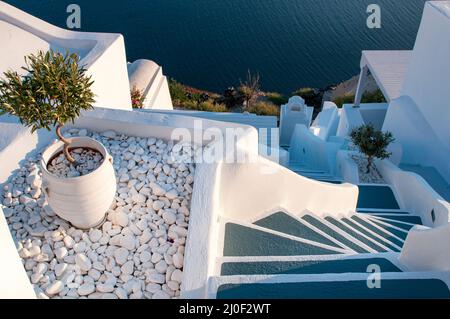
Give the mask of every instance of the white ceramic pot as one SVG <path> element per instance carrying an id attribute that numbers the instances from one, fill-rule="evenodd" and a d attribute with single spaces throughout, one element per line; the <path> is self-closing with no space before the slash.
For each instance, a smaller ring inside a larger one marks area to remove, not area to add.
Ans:
<path id="1" fill-rule="evenodd" d="M 42 156 L 41 164 L 43 177 L 43 189 L 49 205 L 58 216 L 70 222 L 73 226 L 84 229 L 96 227 L 100 225 L 104 222 L 106 213 L 110 207 L 114 199 L 116 191 L 116 179 L 111 157 L 104 146 L 99 142 L 93 139 L 85 137 L 76 137 L 67 139 L 71 142 L 70 148 L 91 148 L 101 153 L 103 157 L 103 161 L 99 167 L 94 171 L 86 175 L 70 178 L 62 178 L 52 174 L 47 170 L 47 166 L 50 160 L 63 151 L 64 142 L 59 141 L 46 149 Z"/>

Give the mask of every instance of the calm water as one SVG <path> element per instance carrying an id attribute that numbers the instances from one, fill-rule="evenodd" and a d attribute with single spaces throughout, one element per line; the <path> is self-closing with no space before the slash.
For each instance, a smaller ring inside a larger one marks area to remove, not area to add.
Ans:
<path id="1" fill-rule="evenodd" d="M 303 86 L 321 87 L 347 79 L 359 72 L 360 50 L 365 49 L 412 49 L 418 28 L 425 0 L 180 0 L 37 0 L 9 0 L 5 1 L 58 26 L 66 27 L 66 6 L 72 2 L 81 5 L 81 31 L 121 32 L 125 37 L 128 61 L 140 58 L 152 59 L 163 66 L 166 74 L 188 84 L 209 90 L 221 92 L 228 86 L 239 83 L 239 78 L 244 78 L 248 69 L 260 72 L 264 89 L 287 93 Z M 368 29 L 366 25 L 366 8 L 369 3 L 378 3 L 382 10 L 382 29 Z"/>

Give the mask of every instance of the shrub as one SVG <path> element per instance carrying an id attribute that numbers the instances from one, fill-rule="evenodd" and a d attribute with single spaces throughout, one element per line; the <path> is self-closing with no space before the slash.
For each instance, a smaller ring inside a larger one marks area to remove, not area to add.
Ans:
<path id="1" fill-rule="evenodd" d="M 219 101 L 224 103 L 227 107 L 228 108 L 232 108 L 238 105 L 242 105 L 244 101 L 243 101 L 242 97 L 238 91 L 238 90 L 231 86 L 227 88 L 224 92 L 222 97 L 218 99 Z"/>
<path id="2" fill-rule="evenodd" d="M 264 101 L 259 101 L 255 103 L 248 109 L 248 112 L 253 113 L 258 115 L 262 115 L 279 116 L 280 108 L 276 105 L 270 102 Z"/>
<path id="3" fill-rule="evenodd" d="M 225 104 L 217 103 L 216 103 L 212 100 L 208 100 L 200 103 L 199 102 L 198 109 L 202 111 L 213 112 L 227 112 L 228 110 Z"/>
<path id="4" fill-rule="evenodd" d="M 355 97 L 355 96 L 356 95 L 346 94 L 342 96 L 337 97 L 332 101 L 340 108 L 345 104 L 350 104 L 354 103 Z"/>
<path id="5" fill-rule="evenodd" d="M 306 87 L 305 88 L 301 88 L 297 90 L 292 93 L 292 96 L 298 96 L 302 97 L 305 101 L 306 105 L 319 107 L 322 103 L 322 96 L 323 98 L 322 92 L 321 92 L 317 89 Z"/>
<path id="6" fill-rule="evenodd" d="M 131 91 L 131 97 L 132 107 L 142 109 L 145 98 L 143 95 L 142 91 L 138 89 L 138 88 L 134 86 Z"/>
<path id="7" fill-rule="evenodd" d="M 260 77 L 258 73 L 254 74 L 252 74 L 249 69 L 245 83 L 241 81 L 240 87 L 239 85 L 238 91 L 241 96 L 245 102 L 245 106 L 246 108 L 250 108 L 253 100 L 256 99 L 260 91 Z"/>
<path id="8" fill-rule="evenodd" d="M 305 88 L 301 88 L 293 92 L 292 95 L 295 96 L 295 95 L 300 96 L 305 99 L 309 97 L 313 97 L 316 93 L 316 90 L 313 88 L 307 87 L 303 87 Z"/>
<path id="9" fill-rule="evenodd" d="M 351 139 L 353 144 L 357 146 L 361 153 L 365 154 L 367 161 L 367 169 L 366 173 L 369 173 L 371 167 L 373 163 L 374 158 L 378 158 L 383 159 L 388 158 L 392 155 L 387 150 L 388 145 L 395 140 L 393 137 L 391 132 L 384 132 L 374 129 L 373 125 L 369 124 L 367 125 L 363 125 L 352 130 L 350 134 Z"/>
<path id="10" fill-rule="evenodd" d="M 73 122 L 79 116 L 81 111 L 91 109 L 94 101 L 94 95 L 91 89 L 92 84 L 91 77 L 86 75 L 86 69 L 78 64 L 80 59 L 76 53 L 69 54 L 67 51 L 64 55 L 51 50 L 45 53 L 40 50 L 36 55 L 32 54 L 26 57 L 24 70 L 27 74 L 21 77 L 16 71 L 8 71 L 4 73 L 4 79 L 0 79 L 0 115 L 6 113 L 17 116 L 21 123 L 31 128 L 32 132 L 42 128 L 50 130 L 52 125 L 56 125 L 56 133 L 64 144 L 64 154 L 71 164 L 75 162 L 69 153 L 69 141 L 64 138 L 61 133 L 61 127 L 69 121 Z"/>
<path id="11" fill-rule="evenodd" d="M 213 100 L 209 99 L 209 100 L 198 103 L 195 101 L 186 101 L 183 105 L 183 107 L 187 109 L 200 111 L 215 112 L 227 112 L 228 110 L 225 104 L 219 103 L 217 103 Z"/>
<path id="12" fill-rule="evenodd" d="M 275 92 L 267 92 L 266 95 L 267 99 L 274 104 L 279 106 L 284 104 L 288 103 L 288 98 L 285 96 L 279 93 Z"/>
<path id="13" fill-rule="evenodd" d="M 382 90 L 377 90 L 373 92 L 367 92 L 363 95 L 361 99 L 361 103 L 385 103 L 386 101 L 381 91 Z M 355 95 L 353 94 L 346 94 L 346 95 L 335 98 L 333 101 L 338 107 L 342 107 L 342 105 L 347 104 L 353 104 L 355 100 Z"/>
<path id="14" fill-rule="evenodd" d="M 175 80 L 173 79 L 169 79 L 169 89 L 171 97 L 175 104 L 180 104 L 183 102 L 188 100 L 184 86 Z"/>

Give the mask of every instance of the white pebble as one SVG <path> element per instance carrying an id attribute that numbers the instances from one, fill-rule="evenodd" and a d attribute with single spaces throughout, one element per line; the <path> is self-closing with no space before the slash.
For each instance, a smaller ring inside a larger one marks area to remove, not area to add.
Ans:
<path id="1" fill-rule="evenodd" d="M 101 231 L 97 229 L 92 229 L 89 233 L 89 238 L 91 242 L 95 243 L 99 241 L 102 236 L 103 235 Z"/>
<path id="2" fill-rule="evenodd" d="M 114 285 L 108 284 L 104 283 L 106 284 L 98 283 L 96 289 L 97 291 L 103 293 L 109 293 L 114 291 Z"/>
<path id="3" fill-rule="evenodd" d="M 126 227 L 128 224 L 129 220 L 127 214 L 126 214 L 123 212 L 118 212 L 114 214 L 113 218 L 113 222 L 114 224 L 122 227 Z"/>
<path id="4" fill-rule="evenodd" d="M 118 287 L 120 288 L 116 288 L 114 292 L 115 292 L 115 293 L 119 299 L 128 299 L 128 295 L 126 290 L 122 288 Z"/>
<path id="5" fill-rule="evenodd" d="M 117 263 L 117 264 L 122 265 L 127 261 L 127 258 L 129 253 L 127 249 L 123 248 L 119 248 L 114 251 L 114 256 Z"/>
<path id="6" fill-rule="evenodd" d="M 162 274 L 157 273 L 153 273 L 148 276 L 148 278 L 149 282 L 154 283 L 162 284 L 165 283 L 165 276 Z"/>
<path id="7" fill-rule="evenodd" d="M 57 294 L 63 290 L 64 286 L 64 284 L 59 280 L 57 280 L 47 287 L 45 291 L 47 295 L 53 295 Z"/>
<path id="8" fill-rule="evenodd" d="M 183 267 L 184 259 L 183 255 L 180 253 L 175 253 L 172 258 L 174 266 L 179 269 Z"/>
<path id="9" fill-rule="evenodd" d="M 95 285 L 91 283 L 86 283 L 79 286 L 79 287 L 77 291 L 80 296 L 86 296 L 94 292 L 95 290 Z"/>
<path id="10" fill-rule="evenodd" d="M 132 275 L 134 271 L 134 263 L 133 261 L 129 261 L 125 263 L 121 268 L 122 273 L 129 275 Z"/>
<path id="11" fill-rule="evenodd" d="M 133 250 L 135 247 L 135 237 L 132 235 L 125 235 L 127 236 L 123 236 L 120 240 L 120 246 L 127 249 L 128 250 Z"/>
<path id="12" fill-rule="evenodd" d="M 85 255 L 81 253 L 78 253 L 75 257 L 75 263 L 79 266 L 81 270 L 86 271 L 86 272 L 90 270 L 92 266 L 91 260 Z"/>
<path id="13" fill-rule="evenodd" d="M 179 283 L 181 283 L 183 278 L 183 272 L 181 270 L 177 269 L 172 273 L 171 280 L 175 281 Z"/>

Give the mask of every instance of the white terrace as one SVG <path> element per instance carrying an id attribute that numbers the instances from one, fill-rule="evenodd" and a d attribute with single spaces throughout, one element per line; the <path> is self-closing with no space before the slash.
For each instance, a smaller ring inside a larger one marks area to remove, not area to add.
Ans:
<path id="1" fill-rule="evenodd" d="M 101 84 L 103 77 L 121 79 L 113 89 L 105 85 L 96 92 L 105 99 L 93 111 L 83 114 L 72 127 L 101 132 L 112 130 L 130 136 L 160 138 L 164 140 L 180 140 L 179 127 L 197 138 L 196 143 L 223 150 L 225 156 L 214 162 L 197 163 L 189 219 L 189 228 L 184 255 L 181 297 L 188 298 L 380 298 L 450 297 L 449 201 L 450 110 L 447 91 L 450 86 L 450 1 L 431 1 L 426 3 L 414 50 L 407 52 L 363 52 L 361 78 L 356 103 L 339 109 L 332 102 L 325 102 L 322 111 L 311 124 L 311 110 L 301 98 L 294 97 L 283 108 L 278 128 L 276 118 L 260 116 L 160 110 L 155 105 L 149 110 L 133 111 L 128 107 L 130 82 L 141 83 L 139 79 L 127 75 L 123 39 L 119 36 L 75 33 L 59 29 L 0 2 L 0 38 L 9 33 L 33 39 L 47 48 L 55 38 L 62 46 L 90 57 L 89 51 L 104 50 L 96 62 L 108 56 L 106 68 L 93 69 Z M 52 134 L 41 130 L 33 134 L 10 117 L 0 117 L 0 183 L 5 184 L 24 159 L 40 150 L 52 140 Z M 393 132 L 396 141 L 391 149 L 393 155 L 390 159 L 376 162 L 376 168 L 383 178 L 365 181 L 352 157 L 359 154 L 350 147 L 348 134 L 353 127 L 370 122 L 377 128 Z M 0 215 L 0 298 L 35 298 L 35 293 L 28 275 L 19 256 L 6 219 Z M 368 71 L 373 74 L 388 102 L 381 104 L 361 104 L 358 97 L 362 94 L 364 78 Z M 15 67 L 24 54 L 29 53 L 42 46 L 21 47 L 17 54 L 11 41 L 8 51 L 1 51 L 10 61 L 1 68 Z M 375 264 L 382 271 L 382 289 L 368 289 L 366 284 L 368 267 Z M 242 133 L 234 140 L 231 150 L 218 143 L 227 133 L 227 129 L 241 129 Z M 79 45 L 78 38 L 99 42 L 102 37 L 115 39 L 115 43 L 103 47 Z M 241 151 L 245 160 L 238 162 L 226 162 L 226 155 Z M 147 69 L 164 79 L 158 67 L 143 62 Z M 140 71 L 142 78 L 155 78 Z M 122 97 L 111 97 L 123 92 Z"/>

